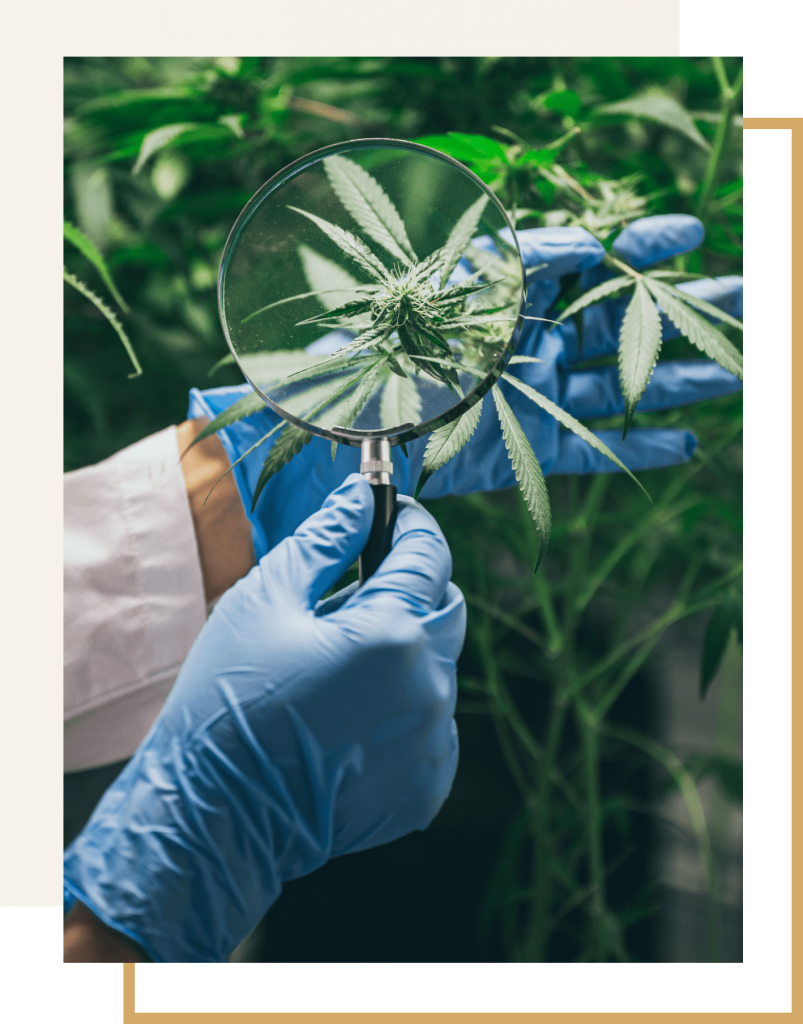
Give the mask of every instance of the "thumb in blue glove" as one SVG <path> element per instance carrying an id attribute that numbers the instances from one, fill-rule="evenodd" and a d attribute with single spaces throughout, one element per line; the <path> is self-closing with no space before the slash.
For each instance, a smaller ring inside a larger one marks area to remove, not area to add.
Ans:
<path id="1" fill-rule="evenodd" d="M 165 706 L 137 753 L 102 799 L 89 823 L 65 853 L 65 889 L 106 923 L 137 942 L 154 961 L 223 961 L 279 896 L 283 882 L 311 872 L 332 857 L 382 844 L 429 824 L 450 791 L 457 763 L 455 664 L 465 635 L 465 608 L 461 592 L 449 581 L 452 558 L 434 519 L 410 498 L 401 498 L 392 551 L 372 578 L 359 590 L 352 587 L 325 601 L 320 600 L 355 560 L 367 539 L 373 512 L 372 488 L 358 475 L 350 475 L 314 514 L 222 597 L 194 645 Z"/>

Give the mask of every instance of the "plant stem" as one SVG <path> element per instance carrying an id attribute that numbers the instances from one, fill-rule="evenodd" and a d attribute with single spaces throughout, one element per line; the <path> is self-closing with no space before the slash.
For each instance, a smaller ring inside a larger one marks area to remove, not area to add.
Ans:
<path id="1" fill-rule="evenodd" d="M 523 948 L 523 959 L 527 962 L 542 962 L 545 954 L 548 931 L 549 897 L 550 876 L 547 863 L 548 832 L 550 823 L 551 778 L 562 734 L 567 705 L 552 702 L 545 753 L 541 768 L 533 825 L 534 836 L 533 863 L 533 882 L 535 891 L 530 922 Z"/>
<path id="2" fill-rule="evenodd" d="M 733 85 L 728 82 L 722 59 L 714 56 L 712 62 L 720 87 L 720 120 L 717 126 L 714 142 L 700 190 L 696 212 L 699 219 L 706 225 L 709 203 L 718 181 L 723 162 L 727 154 L 734 110 L 742 85 L 742 72 L 741 68 Z"/>
<path id="3" fill-rule="evenodd" d="M 678 756 L 648 737 L 632 729 L 622 726 L 604 725 L 602 730 L 612 737 L 634 745 L 665 768 L 680 789 L 695 836 L 708 895 L 707 931 L 712 962 L 721 962 L 722 956 L 718 909 L 718 891 L 714 858 L 702 803 L 693 777 Z"/>
<path id="4" fill-rule="evenodd" d="M 602 841 L 602 823 L 599 769 L 599 748 L 597 728 L 583 702 L 579 698 L 574 701 L 583 747 L 587 810 L 586 820 L 588 852 L 589 886 L 591 892 L 590 917 L 592 959 L 598 962 L 607 962 L 609 947 L 605 917 L 606 913 L 606 903 L 604 857 Z"/>

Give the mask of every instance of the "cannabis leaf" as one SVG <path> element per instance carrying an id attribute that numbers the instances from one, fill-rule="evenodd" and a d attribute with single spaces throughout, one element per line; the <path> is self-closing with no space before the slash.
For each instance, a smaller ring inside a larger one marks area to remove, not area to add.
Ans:
<path id="1" fill-rule="evenodd" d="M 259 308 L 242 319 L 241 323 L 246 323 L 260 314 L 266 311 L 285 304 L 307 298 L 316 297 L 325 304 L 328 299 L 323 297 L 341 296 L 344 290 L 335 288 L 336 289 L 326 289 L 300 293 L 277 300 Z M 359 285 L 350 290 L 354 292 L 371 292 L 375 291 L 375 286 L 363 285 Z"/>
<path id="2" fill-rule="evenodd" d="M 260 438 L 236 459 L 215 482 L 202 503 L 204 506 L 215 489 L 227 475 L 233 471 L 236 466 L 280 429 L 283 425 L 283 421 L 279 421 L 274 427 Z M 192 447 L 193 442 L 184 452 L 181 457 Z"/>
<path id="3" fill-rule="evenodd" d="M 205 426 L 182 454 L 207 437 L 228 426 L 233 423 L 264 410 L 266 406 L 264 401 L 256 391 L 251 391 L 218 414 L 210 423 Z"/>
<path id="4" fill-rule="evenodd" d="M 729 597 L 716 608 L 707 626 L 704 639 L 701 663 L 700 688 L 700 700 L 704 699 L 710 686 L 720 666 L 732 633 L 735 629 L 739 643 L 742 643 L 742 605 L 735 597 Z"/>
<path id="5" fill-rule="evenodd" d="M 662 92 L 653 92 L 640 96 L 632 97 L 621 101 L 600 105 L 593 109 L 593 115 L 617 115 L 621 114 L 655 121 L 683 134 L 706 152 L 710 152 L 711 147 L 698 130 L 690 113 L 670 95 Z"/>
<path id="6" fill-rule="evenodd" d="M 323 162 L 329 181 L 342 204 L 366 232 L 371 237 L 405 265 L 409 265 L 415 254 L 407 235 L 404 223 L 393 203 L 379 184 L 370 174 L 352 160 L 336 155 L 326 158 Z"/>
<path id="7" fill-rule="evenodd" d="M 122 325 L 113 310 L 83 282 L 70 273 L 65 267 L 63 271 L 64 280 L 92 303 L 102 314 L 114 329 L 121 341 L 134 367 L 134 373 L 128 375 L 129 379 L 142 375 L 142 369 L 129 339 Z"/>
<path id="8" fill-rule="evenodd" d="M 71 243 L 91 262 L 98 272 L 118 305 L 124 313 L 129 313 L 129 308 L 118 291 L 108 266 L 102 255 L 95 245 L 79 228 L 67 221 L 64 221 L 64 237 Z"/>
<path id="9" fill-rule="evenodd" d="M 357 292 L 374 291 L 376 286 L 363 285 L 338 263 L 318 253 L 303 243 L 297 245 L 297 251 L 307 281 L 312 292 L 316 294 L 320 303 L 325 309 L 329 310 L 344 303 Z"/>
<path id="10" fill-rule="evenodd" d="M 731 342 L 712 324 L 685 304 L 686 294 L 670 288 L 661 282 L 645 276 L 644 282 L 667 316 L 688 339 L 703 352 L 741 380 L 743 376 L 743 357 Z"/>
<path id="11" fill-rule="evenodd" d="M 477 230 L 477 226 L 488 201 L 487 196 L 481 196 L 461 216 L 452 230 L 442 250 L 442 265 L 440 271 L 441 286 L 445 288 L 452 273 Z"/>
<path id="12" fill-rule="evenodd" d="M 743 323 L 730 315 L 713 304 L 686 291 L 672 288 L 671 290 L 672 294 L 705 313 L 743 332 Z"/>
<path id="13" fill-rule="evenodd" d="M 371 297 L 366 299 L 353 299 L 342 304 L 326 312 L 298 322 L 296 326 L 300 326 L 314 323 L 340 319 L 344 317 L 352 317 L 358 314 L 366 313 L 370 311 L 373 300 Z"/>
<path id="14" fill-rule="evenodd" d="M 617 291 L 633 286 L 636 280 L 635 276 L 624 275 L 612 278 L 590 289 L 582 295 L 565 309 L 561 314 L 564 320 L 590 305 L 610 296 Z"/>
<path id="15" fill-rule="evenodd" d="M 482 401 L 478 401 L 465 413 L 455 420 L 433 431 L 426 447 L 422 469 L 416 487 L 414 496 L 416 500 L 429 477 L 460 451 L 474 433 L 482 411 Z"/>
<path id="16" fill-rule="evenodd" d="M 638 403 L 650 379 L 658 358 L 662 337 L 660 316 L 643 279 L 639 278 L 636 282 L 635 291 L 626 311 L 621 327 L 619 342 L 619 365 L 621 389 L 625 402 L 625 416 L 622 439 L 626 437 Z"/>
<path id="17" fill-rule="evenodd" d="M 400 376 L 395 372 L 390 374 L 383 390 L 380 408 L 381 423 L 383 428 L 390 428 L 399 426 L 406 423 L 416 424 L 420 422 L 422 406 L 420 396 L 415 382 L 406 376 Z"/>
<path id="18" fill-rule="evenodd" d="M 505 372 L 502 377 L 552 416 L 563 425 L 575 433 L 595 449 L 603 454 L 629 475 L 642 490 L 650 501 L 649 496 L 643 486 L 628 468 L 598 436 L 584 426 L 569 413 L 536 390 L 517 378 Z"/>
<path id="19" fill-rule="evenodd" d="M 541 468 L 537 458 L 521 426 L 497 385 L 492 392 L 500 422 L 503 436 L 519 485 L 539 536 L 539 548 L 534 573 L 538 570 L 545 554 L 551 530 L 551 513 L 548 493 Z"/>
<path id="20" fill-rule="evenodd" d="M 312 439 L 312 434 L 288 422 L 284 427 L 265 460 L 256 484 L 251 506 L 251 512 L 253 513 L 262 491 L 269 480 L 276 473 L 297 454 Z"/>
<path id="21" fill-rule="evenodd" d="M 365 372 L 354 391 L 341 405 L 335 425 L 339 427 L 350 427 L 353 423 L 368 400 L 374 392 L 378 378 L 387 366 L 386 360 L 380 358 L 376 363 Z M 334 462 L 337 446 L 337 442 L 332 440 L 332 458 Z"/>
<path id="22" fill-rule="evenodd" d="M 362 241 L 350 232 L 321 218 L 316 215 L 293 206 L 287 206 L 291 209 L 312 221 L 347 255 L 355 261 L 367 274 L 380 283 L 386 283 L 389 277 L 387 269 Z"/>
<path id="23" fill-rule="evenodd" d="M 149 132 L 143 137 L 135 164 L 131 171 L 132 175 L 137 175 L 149 158 L 157 152 L 171 143 L 181 134 L 199 127 L 197 123 L 179 123 L 175 124 L 164 125 Z"/>

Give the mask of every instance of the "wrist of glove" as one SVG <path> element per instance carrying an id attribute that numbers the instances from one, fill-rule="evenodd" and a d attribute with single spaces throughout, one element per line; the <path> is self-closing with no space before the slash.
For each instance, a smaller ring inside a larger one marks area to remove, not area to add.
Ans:
<path id="1" fill-rule="evenodd" d="M 136 941 L 154 962 L 223 961 L 277 898 L 284 882 L 314 870 L 332 857 L 385 843 L 429 824 L 450 791 L 457 764 L 455 667 L 465 632 L 465 608 L 461 593 L 450 581 L 451 561 L 444 538 L 432 517 L 412 499 L 402 497 L 391 553 L 361 589 L 351 587 L 326 600 L 320 600 L 356 559 L 367 538 L 373 513 L 372 490 L 362 477 L 353 474 L 325 501 L 323 507 L 277 547 L 221 598 L 190 652 L 164 708 L 139 750 L 104 796 L 89 822 L 65 853 L 65 892 L 91 909 L 102 921 Z"/>

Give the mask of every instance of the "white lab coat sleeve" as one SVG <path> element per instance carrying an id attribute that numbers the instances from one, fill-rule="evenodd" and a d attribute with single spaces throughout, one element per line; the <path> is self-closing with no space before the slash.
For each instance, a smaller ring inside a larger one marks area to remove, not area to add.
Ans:
<path id="1" fill-rule="evenodd" d="M 65 558 L 64 640 L 65 644 L 64 731 L 65 772 L 105 765 L 131 756 L 158 713 L 193 642 L 205 622 L 206 606 L 197 545 L 180 461 L 176 427 L 170 427 L 123 450 L 99 464 L 64 474 Z"/>

